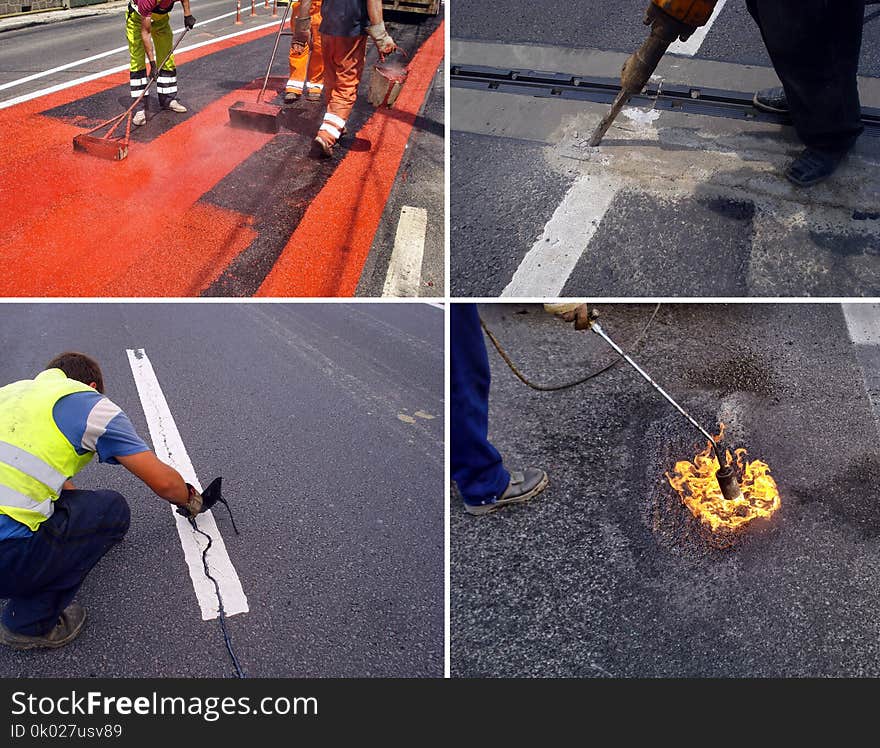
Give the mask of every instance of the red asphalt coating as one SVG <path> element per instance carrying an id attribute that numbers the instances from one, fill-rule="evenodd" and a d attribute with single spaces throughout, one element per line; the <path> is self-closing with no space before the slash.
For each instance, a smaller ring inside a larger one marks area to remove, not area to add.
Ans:
<path id="1" fill-rule="evenodd" d="M 311 204 L 274 267 L 258 291 L 256 296 L 353 296 L 395 179 L 417 115 L 436 71 L 444 55 L 444 23 L 441 24 L 413 58 L 408 79 L 393 109 L 377 110 L 355 136 L 371 144 L 368 150 L 350 150 Z"/>
<path id="2" fill-rule="evenodd" d="M 228 126 L 228 107 L 244 97 L 241 90 L 232 92 L 149 143 L 132 143 L 128 158 L 118 163 L 73 152 L 72 137 L 86 130 L 39 113 L 128 82 L 127 70 L 0 111 L 0 122 L 6 145 L 0 173 L 0 216 L 5 230 L 0 238 L 0 255 L 7 261 L 0 282 L 1 296 L 195 296 L 208 287 L 254 238 L 253 217 L 199 202 L 202 195 L 275 136 Z M 443 54 L 443 24 L 414 57 L 409 79 L 394 110 L 376 112 L 355 137 L 371 142 L 369 152 L 349 152 L 310 206 L 277 265 L 259 291 L 260 295 L 353 295 L 419 108 Z M 180 64 L 271 33 L 271 27 L 179 55 Z M 291 248 L 305 243 L 307 258 L 297 258 Z M 381 169 L 370 168 L 381 157 Z"/>

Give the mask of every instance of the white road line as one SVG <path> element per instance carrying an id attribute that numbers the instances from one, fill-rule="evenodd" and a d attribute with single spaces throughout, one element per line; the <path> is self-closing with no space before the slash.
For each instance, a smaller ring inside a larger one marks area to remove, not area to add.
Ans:
<path id="1" fill-rule="evenodd" d="M 128 349 L 127 354 L 149 428 L 154 448 L 158 457 L 178 470 L 185 480 L 201 491 L 202 489 L 149 359 L 143 349 Z M 199 529 L 211 537 L 212 543 L 207 558 L 211 573 L 218 583 L 225 613 L 229 616 L 249 611 L 248 602 L 235 569 L 227 553 L 224 542 L 210 510 L 198 516 L 197 522 Z M 217 595 L 213 583 L 205 576 L 202 555 L 208 540 L 193 530 L 189 522 L 171 508 L 203 620 L 217 618 L 219 614 Z"/>
<path id="2" fill-rule="evenodd" d="M 621 182 L 616 177 L 587 175 L 578 178 L 569 190 L 545 227 L 542 235 L 525 256 L 507 287 L 502 292 L 501 297 L 556 297 L 560 295 L 571 273 L 595 234 L 604 215 L 621 186 Z"/>
<path id="3" fill-rule="evenodd" d="M 719 0 L 709 21 L 703 26 L 696 30 L 694 34 L 685 42 L 677 41 L 670 46 L 667 52 L 684 56 L 694 56 L 699 50 L 704 40 L 726 4 L 727 0 Z"/>
<path id="4" fill-rule="evenodd" d="M 858 345 L 880 345 L 880 304 L 872 303 L 845 303 L 841 305 L 852 342 Z"/>
<path id="5" fill-rule="evenodd" d="M 64 83 L 58 84 L 5 101 L 0 103 L 0 110 L 44 96 L 119 72 L 128 70 L 130 65 L 124 64 L 78 78 Z M 178 49 L 175 55 L 210 45 L 232 38 L 251 33 L 262 29 L 278 26 L 279 20 L 259 25 L 201 42 Z"/>
<path id="6" fill-rule="evenodd" d="M 624 181 L 608 176 L 583 176 L 575 181 L 545 227 L 542 235 L 527 253 L 501 295 L 510 298 L 549 298 L 559 296 L 577 264 L 598 229 L 608 208 L 624 185 Z M 698 51 L 710 29 L 728 0 L 719 0 L 708 23 L 700 29 L 685 43 L 677 42 L 669 47 L 669 51 L 681 55 L 694 56 Z"/>
<path id="7" fill-rule="evenodd" d="M 427 209 L 404 206 L 401 211 L 396 233 L 394 246 L 387 273 L 383 290 L 383 297 L 418 297 L 421 281 L 421 272 L 427 228 Z"/>
<path id="8" fill-rule="evenodd" d="M 0 90 L 8 89 L 49 75 L 116 54 L 129 51 L 127 45 L 100 53 L 53 68 L 35 73 L 6 83 L 0 84 Z M 236 11 L 232 11 L 196 24 L 195 29 L 217 20 L 236 15 Z M 183 29 L 176 29 L 172 32 L 176 35 Z"/>

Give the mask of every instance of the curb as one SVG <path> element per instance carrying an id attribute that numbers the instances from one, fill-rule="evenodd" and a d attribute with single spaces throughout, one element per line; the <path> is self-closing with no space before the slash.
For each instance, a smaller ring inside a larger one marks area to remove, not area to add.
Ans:
<path id="1" fill-rule="evenodd" d="M 48 10 L 30 14 L 14 15 L 0 18 L 0 33 L 17 30 L 39 25 L 44 25 L 84 17 L 111 14 L 127 6 L 127 0 L 112 0 L 109 2 L 76 8 L 57 10 Z"/>

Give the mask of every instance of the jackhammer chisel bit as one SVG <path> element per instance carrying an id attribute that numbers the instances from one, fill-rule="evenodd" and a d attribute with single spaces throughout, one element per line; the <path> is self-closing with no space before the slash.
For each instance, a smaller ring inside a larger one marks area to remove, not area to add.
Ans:
<path id="1" fill-rule="evenodd" d="M 718 0 L 652 0 L 645 13 L 644 23 L 651 26 L 650 36 L 635 53 L 624 64 L 621 76 L 621 90 L 608 113 L 601 121 L 592 136 L 589 145 L 594 148 L 599 145 L 610 127 L 629 100 L 644 89 L 670 45 L 678 39 L 686 41 L 698 27 L 707 24 Z"/>

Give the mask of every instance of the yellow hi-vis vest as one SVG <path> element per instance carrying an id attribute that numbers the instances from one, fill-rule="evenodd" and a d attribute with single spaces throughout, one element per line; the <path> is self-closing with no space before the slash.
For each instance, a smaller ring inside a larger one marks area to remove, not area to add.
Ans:
<path id="1" fill-rule="evenodd" d="M 35 379 L 18 381 L 0 388 L 0 514 L 7 515 L 35 531 L 42 522 L 52 516 L 54 509 L 53 503 L 58 497 L 66 480 L 80 471 L 94 456 L 93 451 L 80 456 L 56 424 L 53 417 L 54 404 L 64 396 L 77 392 L 95 392 L 89 386 L 68 378 L 59 368 L 42 371 Z"/>

